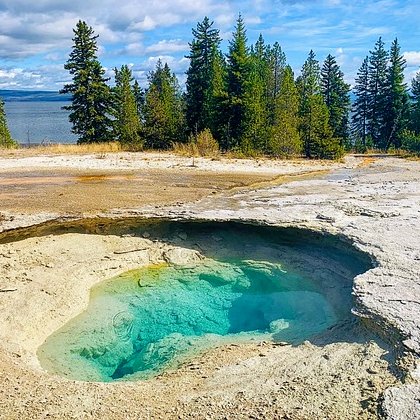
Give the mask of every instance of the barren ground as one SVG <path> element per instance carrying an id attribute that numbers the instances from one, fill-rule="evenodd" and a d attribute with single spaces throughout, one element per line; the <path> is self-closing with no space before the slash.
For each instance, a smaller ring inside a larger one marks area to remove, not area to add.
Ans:
<path id="1" fill-rule="evenodd" d="M 62 217 L 91 217 L 91 231 L 95 231 L 95 217 L 119 217 L 130 216 L 250 220 L 282 226 L 292 225 L 342 234 L 377 260 L 377 267 L 355 280 L 355 312 L 369 322 L 354 321 L 296 347 L 259 343 L 223 346 L 209 351 L 179 369 L 147 381 L 106 384 L 69 381 L 42 371 L 35 352 L 44 339 L 87 306 L 90 287 L 100 281 L 140 265 L 161 261 L 168 244 L 139 237 L 70 233 L 31 238 L 0 244 L 0 419 L 42 418 L 201 418 L 374 419 L 383 414 L 389 418 L 414 419 L 420 411 L 415 370 L 419 345 L 419 277 L 420 243 L 418 230 L 420 163 L 394 159 L 349 158 L 343 163 L 288 161 L 213 160 L 184 158 L 162 154 L 120 154 L 107 155 L 51 156 L 6 155 L 0 158 L 0 228 L 4 231 Z M 126 249 L 144 249 L 146 244 L 148 252 L 114 253 Z M 180 252 L 187 252 L 180 243 Z M 402 379 L 410 385 L 401 386 Z"/>

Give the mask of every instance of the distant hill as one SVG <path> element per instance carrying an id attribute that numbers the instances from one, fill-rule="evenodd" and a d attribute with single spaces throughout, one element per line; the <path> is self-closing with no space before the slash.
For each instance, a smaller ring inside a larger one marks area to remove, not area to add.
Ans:
<path id="1" fill-rule="evenodd" d="M 33 91 L 11 90 L 0 90 L 0 97 L 6 102 L 26 102 L 43 101 L 47 102 L 60 101 L 64 101 L 71 100 L 71 95 L 64 95 L 54 91 Z"/>

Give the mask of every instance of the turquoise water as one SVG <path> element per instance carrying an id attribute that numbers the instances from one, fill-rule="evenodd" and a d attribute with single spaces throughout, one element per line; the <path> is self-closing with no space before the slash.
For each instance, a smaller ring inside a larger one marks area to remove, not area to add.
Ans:
<path id="1" fill-rule="evenodd" d="M 187 231 L 190 241 L 205 246 L 208 255 L 201 261 L 187 266 L 171 266 L 166 264 L 142 268 L 103 282 L 92 289 L 89 308 L 46 340 L 37 353 L 42 365 L 47 370 L 73 379 L 99 381 L 147 379 L 169 368 L 173 368 L 204 350 L 224 343 L 245 340 L 272 340 L 299 343 L 325 330 L 350 315 L 352 278 L 364 269 L 364 264 L 355 257 L 325 244 L 318 247 L 310 240 L 293 241 L 289 239 L 273 241 L 269 231 L 262 235 L 256 230 L 242 232 L 235 227 L 227 227 L 210 235 L 205 231 Z M 253 252 L 249 251 L 247 245 L 252 244 Z"/>

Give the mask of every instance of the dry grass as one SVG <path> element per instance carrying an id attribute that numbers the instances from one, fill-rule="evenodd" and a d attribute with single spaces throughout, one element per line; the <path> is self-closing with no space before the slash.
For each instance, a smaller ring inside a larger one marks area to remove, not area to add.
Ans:
<path id="1" fill-rule="evenodd" d="M 102 153 L 109 153 L 118 152 L 123 150 L 119 142 L 110 142 L 108 143 L 103 143 L 81 144 L 59 144 L 44 146 L 42 146 L 35 148 L 36 151 L 41 153 L 62 154 L 79 154 Z"/>
<path id="2" fill-rule="evenodd" d="M 60 155 L 73 154 L 96 154 L 103 155 L 107 153 L 116 153 L 124 150 L 120 143 L 116 142 L 109 142 L 107 143 L 77 144 L 55 144 L 28 148 L 6 149 L 0 149 L 0 155 L 4 156 L 9 155 L 17 155 L 34 156 L 42 154 Z"/>

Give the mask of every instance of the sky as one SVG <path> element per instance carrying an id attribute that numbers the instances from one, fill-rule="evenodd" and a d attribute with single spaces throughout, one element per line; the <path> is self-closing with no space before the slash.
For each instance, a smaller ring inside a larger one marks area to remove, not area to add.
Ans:
<path id="1" fill-rule="evenodd" d="M 329 53 L 335 56 L 345 75 L 345 79 L 352 84 L 363 59 L 371 51 L 380 35 L 388 47 L 397 36 L 407 62 L 406 77 L 408 83 L 420 68 L 420 4 L 419 0 L 236 0 L 125 0 L 118 2 L 111 0 L 0 0 L 0 89 L 58 90 L 71 79 L 63 67 L 71 50 L 73 34 L 72 30 L 79 19 L 87 22 L 98 35 L 99 58 L 109 77 L 113 77 L 113 68 L 126 64 L 130 65 L 136 78 L 144 87 L 147 80 L 147 73 L 154 68 L 158 58 L 167 63 L 179 78 L 181 85 L 185 82 L 185 72 L 188 67 L 188 43 L 192 40 L 191 29 L 206 16 L 211 19 L 223 38 L 222 48 L 225 53 L 239 12 L 244 17 L 249 43 L 254 43 L 261 32 L 267 43 L 279 42 L 288 60 L 297 75 L 311 48 L 321 63 Z"/>

